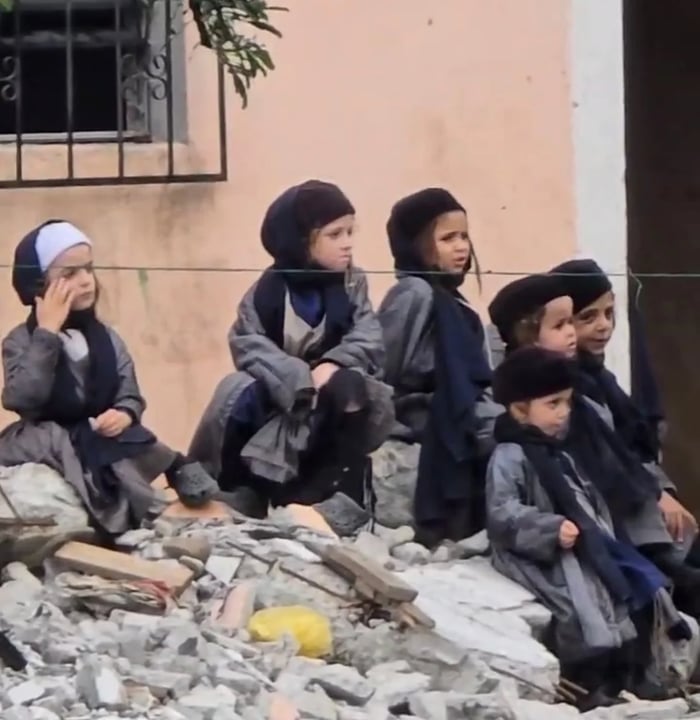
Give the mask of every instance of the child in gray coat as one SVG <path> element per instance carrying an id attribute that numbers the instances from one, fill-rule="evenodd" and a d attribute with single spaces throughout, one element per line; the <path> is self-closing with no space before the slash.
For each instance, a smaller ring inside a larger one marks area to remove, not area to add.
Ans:
<path id="1" fill-rule="evenodd" d="M 92 241 L 71 223 L 53 219 L 34 229 L 17 244 L 13 269 L 13 286 L 23 304 L 31 309 L 25 322 L 10 331 L 1 344 L 4 381 L 2 406 L 21 417 L 0 433 L 0 465 L 9 466 L 32 462 L 46 464 L 64 476 L 79 494 L 96 528 L 109 535 L 118 535 L 133 527 L 158 506 L 150 482 L 163 472 L 185 505 L 198 506 L 209 500 L 219 488 L 201 466 L 162 444 L 141 423 L 146 404 L 137 382 L 133 361 L 123 340 L 114 329 L 99 321 L 96 312 L 99 290 L 93 268 Z"/>
<path id="2" fill-rule="evenodd" d="M 621 689 L 638 687 L 630 658 L 642 674 L 650 657 L 650 628 L 644 623 L 634 624 L 638 614 L 645 616 L 667 579 L 628 543 L 618 537 L 616 525 L 602 495 L 565 450 L 563 442 L 568 430 L 574 379 L 572 363 L 561 354 L 530 346 L 510 353 L 494 374 L 494 398 L 508 409 L 495 423 L 496 447 L 488 467 L 486 487 L 487 526 L 496 569 L 530 590 L 553 614 L 549 644 L 562 663 L 562 675 L 590 691 L 581 708 L 614 704 Z"/>

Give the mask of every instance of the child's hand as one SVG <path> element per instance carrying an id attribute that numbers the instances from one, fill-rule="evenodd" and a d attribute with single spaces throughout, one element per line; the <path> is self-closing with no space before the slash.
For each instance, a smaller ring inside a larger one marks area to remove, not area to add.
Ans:
<path id="1" fill-rule="evenodd" d="M 113 409 L 109 409 L 96 418 L 93 425 L 93 430 L 98 433 L 106 437 L 115 437 L 119 435 L 132 424 L 132 419 L 129 414 L 121 410 Z"/>
<path id="2" fill-rule="evenodd" d="M 698 527 L 697 522 L 692 514 L 679 502 L 671 495 L 667 492 L 663 492 L 658 504 L 663 516 L 669 532 L 672 536 L 674 541 L 678 542 L 682 542 L 686 533 L 691 534 L 697 533 Z"/>
<path id="3" fill-rule="evenodd" d="M 327 362 L 323 362 L 314 368 L 311 372 L 312 379 L 317 390 L 320 390 L 331 378 L 339 368 L 338 366 L 333 363 Z"/>
<path id="4" fill-rule="evenodd" d="M 569 549 L 573 547 L 580 533 L 579 529 L 573 522 L 566 520 L 560 525 L 559 536 L 559 543 L 562 548 Z"/>
<path id="5" fill-rule="evenodd" d="M 59 333 L 69 314 L 74 297 L 74 293 L 64 278 L 60 278 L 50 283 L 43 297 L 35 298 L 37 326 L 54 333 Z"/>

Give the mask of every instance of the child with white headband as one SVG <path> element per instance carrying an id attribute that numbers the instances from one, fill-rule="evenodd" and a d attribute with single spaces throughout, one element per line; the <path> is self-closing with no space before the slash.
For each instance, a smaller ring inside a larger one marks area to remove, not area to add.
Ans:
<path id="1" fill-rule="evenodd" d="M 23 304 L 31 309 L 26 321 L 12 330 L 2 342 L 3 383 L 2 407 L 21 416 L 0 434 L 0 465 L 10 466 L 30 462 L 46 464 L 62 474 L 80 496 L 96 528 L 111 536 L 138 525 L 154 508 L 155 495 L 149 483 L 163 472 L 185 505 L 198 506 L 210 499 L 218 488 L 202 467 L 162 444 L 140 421 L 146 405 L 138 386 L 133 361 L 121 337 L 96 317 L 96 304 L 99 292 L 94 272 L 91 240 L 71 223 L 53 219 L 32 230 L 16 247 L 13 269 L 13 286 Z"/>

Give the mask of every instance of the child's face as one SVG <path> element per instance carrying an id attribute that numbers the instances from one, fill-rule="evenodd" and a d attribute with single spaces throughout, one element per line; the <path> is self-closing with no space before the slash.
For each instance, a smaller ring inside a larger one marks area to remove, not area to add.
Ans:
<path id="1" fill-rule="evenodd" d="M 556 298 L 544 306 L 544 315 L 540 323 L 537 345 L 547 350 L 561 353 L 570 358 L 575 356 L 577 347 L 577 335 L 573 319 L 573 300 L 567 296 Z"/>
<path id="2" fill-rule="evenodd" d="M 444 272 L 458 274 L 463 273 L 470 258 L 472 249 L 469 237 L 467 216 L 465 212 L 457 210 L 442 214 L 437 218 L 433 232 L 433 239 L 435 250 L 435 258 L 438 269 Z"/>
<path id="3" fill-rule="evenodd" d="M 74 297 L 71 310 L 84 310 L 93 306 L 96 300 L 96 281 L 93 268 L 92 248 L 86 244 L 79 244 L 64 251 L 56 258 L 49 268 L 46 274 L 47 285 L 61 278 L 67 282 L 68 288 L 74 292 Z"/>
<path id="4" fill-rule="evenodd" d="M 558 393 L 541 398 L 534 399 L 526 403 L 517 403 L 513 405 L 511 411 L 519 422 L 536 427 L 545 434 L 552 437 L 560 436 L 566 429 L 571 410 L 572 389 L 567 389 Z"/>
<path id="5" fill-rule="evenodd" d="M 346 215 L 324 226 L 313 233 L 310 244 L 309 253 L 312 260 L 324 269 L 339 272 L 346 271 L 352 262 L 353 239 L 355 227 L 355 215 Z"/>
<path id="6" fill-rule="evenodd" d="M 574 323 L 576 330 L 578 348 L 595 355 L 603 355 L 612 335 L 615 325 L 615 315 L 614 294 L 610 291 L 604 294 L 593 303 L 582 310 L 575 316 Z"/>

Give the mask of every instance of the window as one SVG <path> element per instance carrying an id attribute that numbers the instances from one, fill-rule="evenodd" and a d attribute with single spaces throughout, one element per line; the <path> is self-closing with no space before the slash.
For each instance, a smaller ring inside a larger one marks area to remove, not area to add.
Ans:
<path id="1" fill-rule="evenodd" d="M 12 12 L 0 11 L 0 188 L 167 183 L 214 182 L 227 180 L 227 163 L 224 70 L 220 63 L 218 69 L 217 111 L 219 148 L 216 169 L 179 171 L 176 160 L 185 153 L 176 151 L 176 143 L 187 142 L 186 80 L 183 0 L 14 0 Z M 78 144 L 109 143 L 116 151 L 116 172 L 113 176 L 83 174 Z M 47 144 L 60 145 L 65 154 L 65 177 L 56 176 L 56 163 L 46 171 L 36 151 Z M 137 143 L 155 143 L 148 154 L 154 162 L 129 166 L 126 148 Z M 141 175 L 129 174 L 137 166 Z"/>
<path id="2" fill-rule="evenodd" d="M 186 140 L 186 110 L 182 8 L 176 0 L 159 0 L 151 5 L 145 0 L 16 0 L 14 12 L 0 14 L 0 141 L 15 141 L 18 132 L 24 142 L 65 142 L 67 134 L 76 142 L 114 141 L 117 137 L 131 141 Z"/>

